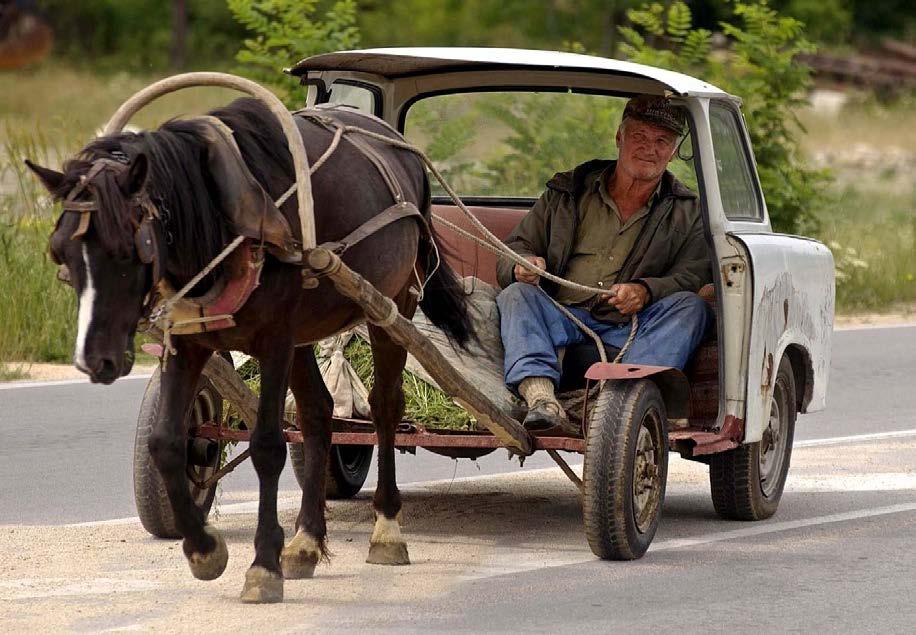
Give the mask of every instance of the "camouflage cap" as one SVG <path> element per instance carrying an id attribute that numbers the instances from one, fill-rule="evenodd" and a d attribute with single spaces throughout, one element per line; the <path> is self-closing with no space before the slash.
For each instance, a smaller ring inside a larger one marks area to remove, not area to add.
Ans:
<path id="1" fill-rule="evenodd" d="M 666 97 L 654 95 L 640 95 L 630 99 L 625 106 L 622 119 L 630 117 L 671 131 L 680 136 L 686 131 L 686 116 L 683 109 L 672 104 Z"/>

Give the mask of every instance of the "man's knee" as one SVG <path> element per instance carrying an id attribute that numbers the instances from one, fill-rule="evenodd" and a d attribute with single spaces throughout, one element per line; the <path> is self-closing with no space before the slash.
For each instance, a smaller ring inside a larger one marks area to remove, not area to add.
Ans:
<path id="1" fill-rule="evenodd" d="M 696 293 L 686 291 L 674 292 L 669 296 L 672 302 L 672 306 L 683 311 L 695 314 L 705 314 L 705 310 L 707 306 L 705 301 Z"/>
<path id="2" fill-rule="evenodd" d="M 669 297 L 671 304 L 671 312 L 677 314 L 680 321 L 685 324 L 694 325 L 699 329 L 704 330 L 709 319 L 710 315 L 708 305 L 700 296 L 695 293 L 683 291 L 672 294 Z"/>
<path id="3" fill-rule="evenodd" d="M 535 294 L 541 293 L 536 286 L 526 283 L 516 282 L 511 284 L 500 292 L 496 297 L 496 301 L 501 313 L 506 312 L 510 312 L 519 305 L 528 306 L 535 300 Z"/>

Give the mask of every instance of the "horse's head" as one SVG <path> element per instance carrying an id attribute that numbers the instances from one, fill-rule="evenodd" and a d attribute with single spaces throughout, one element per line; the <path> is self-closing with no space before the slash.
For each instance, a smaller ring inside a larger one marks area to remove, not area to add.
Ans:
<path id="1" fill-rule="evenodd" d="M 160 264 L 165 258 L 161 223 L 146 191 L 149 166 L 146 156 L 139 154 L 130 159 L 122 152 L 108 156 L 91 155 L 67 162 L 62 173 L 26 162 L 55 198 L 62 201 L 62 213 L 50 238 L 50 256 L 60 267 L 58 277 L 72 286 L 78 298 L 78 330 L 73 363 L 94 381 L 109 384 L 130 371 L 133 361 L 133 339 L 138 323 L 148 309 L 148 299 L 160 275 Z"/>

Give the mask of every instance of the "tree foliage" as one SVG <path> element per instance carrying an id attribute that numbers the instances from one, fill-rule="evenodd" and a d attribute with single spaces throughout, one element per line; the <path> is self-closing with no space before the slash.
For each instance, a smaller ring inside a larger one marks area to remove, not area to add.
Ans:
<path id="1" fill-rule="evenodd" d="M 284 75 L 281 70 L 305 57 L 329 51 L 352 49 L 359 45 L 360 35 L 356 23 L 356 0 L 337 0 L 322 14 L 318 0 L 227 0 L 234 17 L 254 35 L 246 40 L 235 58 L 243 65 L 239 70 L 252 79 L 270 86 L 288 106 L 299 107 L 305 103 L 306 90 L 295 79 Z"/>
<path id="2" fill-rule="evenodd" d="M 171 3 L 158 0 L 79 0 L 38 0 L 37 5 L 45 19 L 51 24 L 55 34 L 54 55 L 74 65 L 90 64 L 94 69 L 106 71 L 160 72 L 170 67 L 169 55 L 172 39 Z M 237 43 L 243 36 L 243 29 L 233 20 L 224 0 L 188 0 L 187 5 L 188 26 L 186 48 L 187 65 L 197 68 L 223 67 L 237 47 Z"/>
<path id="3" fill-rule="evenodd" d="M 720 26 L 731 46 L 725 55 L 710 55 L 711 31 L 691 27 L 690 10 L 684 2 L 677 0 L 666 7 L 656 2 L 628 14 L 633 25 L 621 28 L 624 54 L 635 62 L 671 69 L 700 77 L 743 99 L 743 107 L 772 224 L 777 231 L 804 233 L 811 231 L 816 226 L 815 211 L 824 201 L 823 189 L 827 179 L 825 173 L 807 168 L 800 155 L 797 136 L 801 129 L 793 111 L 803 104 L 810 81 L 810 70 L 795 59 L 799 53 L 808 52 L 814 49 L 804 36 L 803 23 L 793 18 L 781 16 L 765 2 L 734 4 L 734 22 L 722 22 Z"/>

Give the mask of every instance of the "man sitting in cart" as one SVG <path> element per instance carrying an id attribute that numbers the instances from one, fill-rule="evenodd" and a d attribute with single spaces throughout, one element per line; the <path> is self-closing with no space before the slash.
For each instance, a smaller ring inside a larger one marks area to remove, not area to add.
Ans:
<path id="1" fill-rule="evenodd" d="M 606 288 L 608 293 L 592 293 L 561 286 L 540 277 L 505 256 L 498 261 L 500 328 L 505 353 L 504 374 L 506 384 L 525 399 L 530 409 L 524 423 L 528 429 L 558 428 L 574 431 L 554 393 L 562 372 L 557 349 L 590 340 L 553 302 L 561 304 L 597 334 L 608 345 L 621 349 L 630 335 L 631 316 L 638 315 L 638 333 L 624 357 L 630 363 L 683 368 L 704 335 L 711 313 L 696 291 L 711 280 L 711 269 L 697 195 L 666 169 L 687 129 L 685 112 L 662 96 L 642 95 L 628 100 L 616 136 L 618 160 L 591 160 L 568 172 L 556 173 L 537 202 L 507 238 L 505 243 L 529 262 L 553 274 L 592 288 Z"/>

